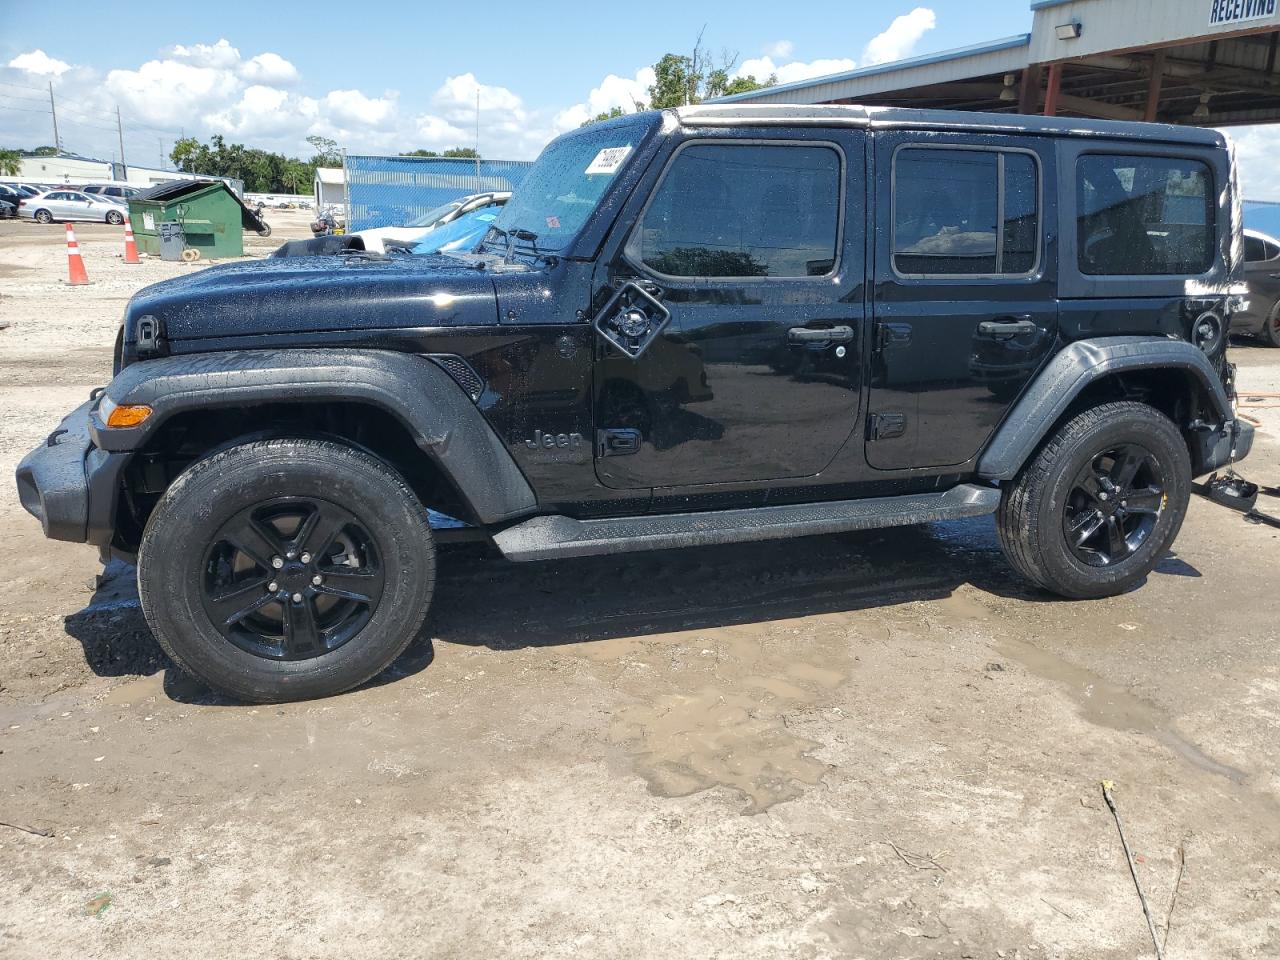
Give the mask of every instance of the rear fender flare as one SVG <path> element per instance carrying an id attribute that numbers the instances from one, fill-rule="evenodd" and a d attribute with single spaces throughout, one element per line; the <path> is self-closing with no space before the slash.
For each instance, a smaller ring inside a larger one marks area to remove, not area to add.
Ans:
<path id="1" fill-rule="evenodd" d="M 443 368 L 425 357 L 391 351 L 324 349 L 210 352 L 140 361 L 124 368 L 106 388 L 104 401 L 117 405 L 147 404 L 156 412 L 136 428 L 105 428 L 99 408 L 90 415 L 90 429 L 95 445 L 108 451 L 136 451 L 171 417 L 188 410 L 251 406 L 258 403 L 364 402 L 395 416 L 458 490 L 480 522 L 489 525 L 535 512 L 536 496 L 503 443 L 471 399 Z"/>
<path id="2" fill-rule="evenodd" d="M 1031 384 L 1000 427 L 979 459 L 977 473 L 982 478 L 999 481 L 1012 479 L 1038 447 L 1048 432 L 1089 385 L 1116 373 L 1168 369 L 1191 375 L 1201 387 L 1222 423 L 1234 422 L 1232 404 L 1218 375 L 1203 351 L 1187 341 L 1138 337 L 1117 337 L 1082 340 L 1069 344 L 1051 360 Z"/>

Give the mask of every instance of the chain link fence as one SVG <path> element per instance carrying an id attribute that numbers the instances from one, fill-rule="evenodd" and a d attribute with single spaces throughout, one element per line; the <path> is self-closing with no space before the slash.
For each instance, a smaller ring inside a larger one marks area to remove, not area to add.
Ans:
<path id="1" fill-rule="evenodd" d="M 382 226 L 403 225 L 441 205 L 462 196 L 481 192 L 514 190 L 532 165 L 529 161 L 478 160 L 473 159 L 346 155 L 344 165 L 348 210 L 348 230 L 359 230 Z"/>

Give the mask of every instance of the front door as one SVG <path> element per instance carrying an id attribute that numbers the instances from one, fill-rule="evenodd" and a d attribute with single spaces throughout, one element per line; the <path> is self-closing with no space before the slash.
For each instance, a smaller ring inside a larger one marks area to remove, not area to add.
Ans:
<path id="1" fill-rule="evenodd" d="M 867 431 L 867 460 L 874 467 L 884 470 L 962 465 L 976 457 L 1027 383 L 1050 355 L 1057 332 L 1056 253 L 1054 192 L 1045 183 L 1053 168 L 1053 147 L 1029 137 L 1012 144 L 1009 137 L 902 132 L 875 135 L 877 238 L 876 242 L 873 352 L 870 367 L 870 406 Z"/>
<path id="2" fill-rule="evenodd" d="M 599 345 L 595 375 L 596 471 L 602 483 L 615 488 L 669 487 L 809 477 L 820 473 L 858 426 L 864 309 L 864 134 L 856 131 L 813 131 L 808 135 L 769 136 L 767 132 L 693 137 L 677 146 L 653 181 L 634 227 L 616 239 L 596 277 L 604 304 L 594 317 Z"/>

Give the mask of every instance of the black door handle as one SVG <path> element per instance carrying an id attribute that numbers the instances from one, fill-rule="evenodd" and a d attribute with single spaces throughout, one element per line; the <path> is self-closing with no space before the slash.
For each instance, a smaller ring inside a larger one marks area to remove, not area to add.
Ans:
<path id="1" fill-rule="evenodd" d="M 825 328 L 793 327 L 788 332 L 788 339 L 790 343 L 797 344 L 830 343 L 851 341 L 854 337 L 854 331 L 852 327 L 843 325 Z"/>
<path id="2" fill-rule="evenodd" d="M 980 322 L 978 326 L 978 333 L 985 336 L 1002 337 L 1013 337 L 1037 332 L 1039 328 L 1035 322 L 1029 319 L 1022 318 L 1016 319 L 1010 318 L 1006 319 Z"/>

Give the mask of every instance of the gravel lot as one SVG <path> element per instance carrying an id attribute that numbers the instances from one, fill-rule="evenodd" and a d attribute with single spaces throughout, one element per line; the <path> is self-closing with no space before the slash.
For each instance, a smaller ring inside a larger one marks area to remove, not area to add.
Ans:
<path id="1" fill-rule="evenodd" d="M 0 956 L 39 959 L 159 956 L 525 958 L 1130 958 L 1152 954 L 1140 906 L 1099 781 L 1110 778 L 1169 959 L 1280 957 L 1280 532 L 1196 499 L 1176 550 L 1140 590 L 1113 600 L 1068 604 L 1027 588 L 1005 566 L 988 520 L 869 534 L 512 566 L 473 547 L 447 551 L 428 632 L 378 683 L 330 701 L 256 708 L 224 703 L 168 665 L 142 620 L 129 567 L 100 568 L 91 548 L 45 541 L 5 478 L 0 493 L 0 822 Z M 110 371 L 109 349 L 127 297 L 142 285 L 205 265 L 122 264 L 119 228 L 77 227 L 92 286 L 67 287 L 62 229 L 4 222 L 0 240 L 0 478 Z M 1280 474 L 1280 399 L 1250 409 L 1264 424 L 1246 475 L 1274 489 Z M 1234 350 L 1245 391 L 1280 392 L 1280 353 L 1241 342 Z M 254 256 L 306 231 L 306 213 L 269 215 L 276 235 L 248 241 Z"/>

